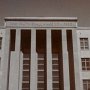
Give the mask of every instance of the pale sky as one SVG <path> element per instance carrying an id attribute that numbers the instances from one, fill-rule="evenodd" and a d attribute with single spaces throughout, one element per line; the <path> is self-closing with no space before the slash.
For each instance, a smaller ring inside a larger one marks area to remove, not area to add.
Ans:
<path id="1" fill-rule="evenodd" d="M 33 16 L 37 17 L 39 16 L 52 17 L 78 17 L 79 21 L 78 19 L 78 26 L 82 27 L 86 26 L 90 27 L 90 0 L 0 0 L 0 25 L 3 25 L 4 21 L 4 17 L 16 17 L 14 16 L 19 17 L 35 17 Z"/>

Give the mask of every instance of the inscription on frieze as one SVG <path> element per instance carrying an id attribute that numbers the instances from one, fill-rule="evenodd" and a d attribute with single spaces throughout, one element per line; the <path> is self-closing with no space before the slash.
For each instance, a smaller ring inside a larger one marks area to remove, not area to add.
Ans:
<path id="1" fill-rule="evenodd" d="M 37 22 L 33 21 L 26 21 L 28 22 L 21 21 L 23 22 L 17 21 L 8 21 L 7 23 L 6 21 L 6 26 L 9 27 L 48 27 L 46 28 L 53 27 L 77 27 L 77 23 L 75 22 L 63 22 L 65 21 L 61 22 L 55 22 L 57 21 L 53 22 L 55 21 L 52 22 L 48 21 L 50 22 L 45 21 L 47 22 L 41 21 L 35 21 Z"/>

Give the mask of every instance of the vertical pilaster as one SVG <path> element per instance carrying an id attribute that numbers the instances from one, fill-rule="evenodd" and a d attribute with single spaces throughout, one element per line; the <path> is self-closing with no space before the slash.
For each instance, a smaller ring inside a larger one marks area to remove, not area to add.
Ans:
<path id="1" fill-rule="evenodd" d="M 78 46 L 77 41 L 77 35 L 76 30 L 72 30 L 72 34 L 73 38 L 72 36 L 73 40 L 72 39 L 73 43 L 73 52 L 74 56 L 73 54 L 74 58 L 74 62 L 75 76 L 75 86 L 76 90 L 83 90 L 81 89 L 80 78 L 80 73 L 79 62 L 80 64 L 79 59 L 78 52 L 78 48 L 77 44 Z"/>
<path id="2" fill-rule="evenodd" d="M 23 76 L 22 78 L 23 74 L 23 54 L 24 53 L 20 52 L 20 73 L 19 77 L 20 75 L 19 80 L 19 90 L 22 90 L 22 86 Z"/>
<path id="3" fill-rule="evenodd" d="M 62 31 L 62 49 L 63 55 L 62 53 L 63 57 L 63 71 L 64 85 L 64 90 L 70 90 L 70 85 L 69 72 L 69 65 L 68 56 L 67 45 L 67 41 L 66 37 L 67 39 L 66 34 L 66 30 L 64 28 Z"/>
<path id="4" fill-rule="evenodd" d="M 21 30 L 20 29 L 16 29 L 16 39 L 15 46 L 16 58 L 16 67 L 17 65 L 16 70 L 16 78 L 17 82 L 16 80 L 17 90 L 21 90 L 19 89 L 21 85 L 19 85 L 20 77 L 20 65 L 21 59 L 20 61 L 21 57 L 20 59 L 21 51 L 20 53 L 21 40 Z M 22 83 L 21 82 L 21 84 L 22 84 Z M 16 90 L 16 89 L 15 88 L 15 90 Z"/>
<path id="5" fill-rule="evenodd" d="M 46 54 L 47 56 L 46 55 L 47 61 L 47 90 L 52 90 L 52 54 L 51 41 L 51 30 L 49 29 L 47 30 L 46 31 L 46 45 L 47 43 L 46 48 Z"/>
<path id="6" fill-rule="evenodd" d="M 36 31 L 37 30 L 33 29 L 31 31 L 31 63 L 30 67 L 31 65 L 30 70 L 31 68 L 30 72 L 31 76 L 30 74 L 30 90 L 37 90 L 37 63 L 36 50 Z"/>
<path id="7" fill-rule="evenodd" d="M 5 31 L 5 39 L 4 46 L 3 50 L 4 52 L 2 56 L 3 57 L 2 60 L 3 60 L 2 67 L 2 85 L 1 86 L 2 90 L 8 90 L 8 81 L 9 73 L 8 75 L 9 64 L 8 66 L 9 62 L 9 53 L 10 39 L 10 29 L 8 27 Z"/>
<path id="8" fill-rule="evenodd" d="M 19 53 L 20 55 L 20 49 L 21 37 L 21 30 L 20 29 L 16 29 L 16 36 L 15 47 L 15 51 Z"/>
<path id="9" fill-rule="evenodd" d="M 15 90 L 19 90 L 19 86 L 20 72 L 20 49 L 21 35 L 21 30 L 20 29 L 16 29 L 16 33 L 15 46 L 15 52 L 11 52 L 10 65 L 10 70 L 9 83 L 9 90 L 13 90 L 11 89 Z"/>

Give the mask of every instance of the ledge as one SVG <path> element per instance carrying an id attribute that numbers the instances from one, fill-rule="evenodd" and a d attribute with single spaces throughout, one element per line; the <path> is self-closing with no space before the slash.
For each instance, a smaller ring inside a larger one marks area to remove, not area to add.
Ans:
<path id="1" fill-rule="evenodd" d="M 78 20 L 77 17 L 5 17 L 5 19 L 3 20 L 8 21 L 77 21 Z"/>

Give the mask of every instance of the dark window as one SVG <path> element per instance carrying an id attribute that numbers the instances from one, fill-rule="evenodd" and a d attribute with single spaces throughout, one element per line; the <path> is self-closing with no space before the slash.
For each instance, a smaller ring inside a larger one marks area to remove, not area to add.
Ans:
<path id="1" fill-rule="evenodd" d="M 90 90 L 90 80 L 83 80 L 83 90 Z"/>
<path id="2" fill-rule="evenodd" d="M 2 46 L 2 37 L 0 37 L 0 50 Z"/>
<path id="3" fill-rule="evenodd" d="M 89 49 L 89 45 L 88 38 L 80 38 L 80 46 L 81 50 L 88 50 Z"/>
<path id="4" fill-rule="evenodd" d="M 82 66 L 82 70 L 90 70 L 90 58 L 81 58 Z"/>

